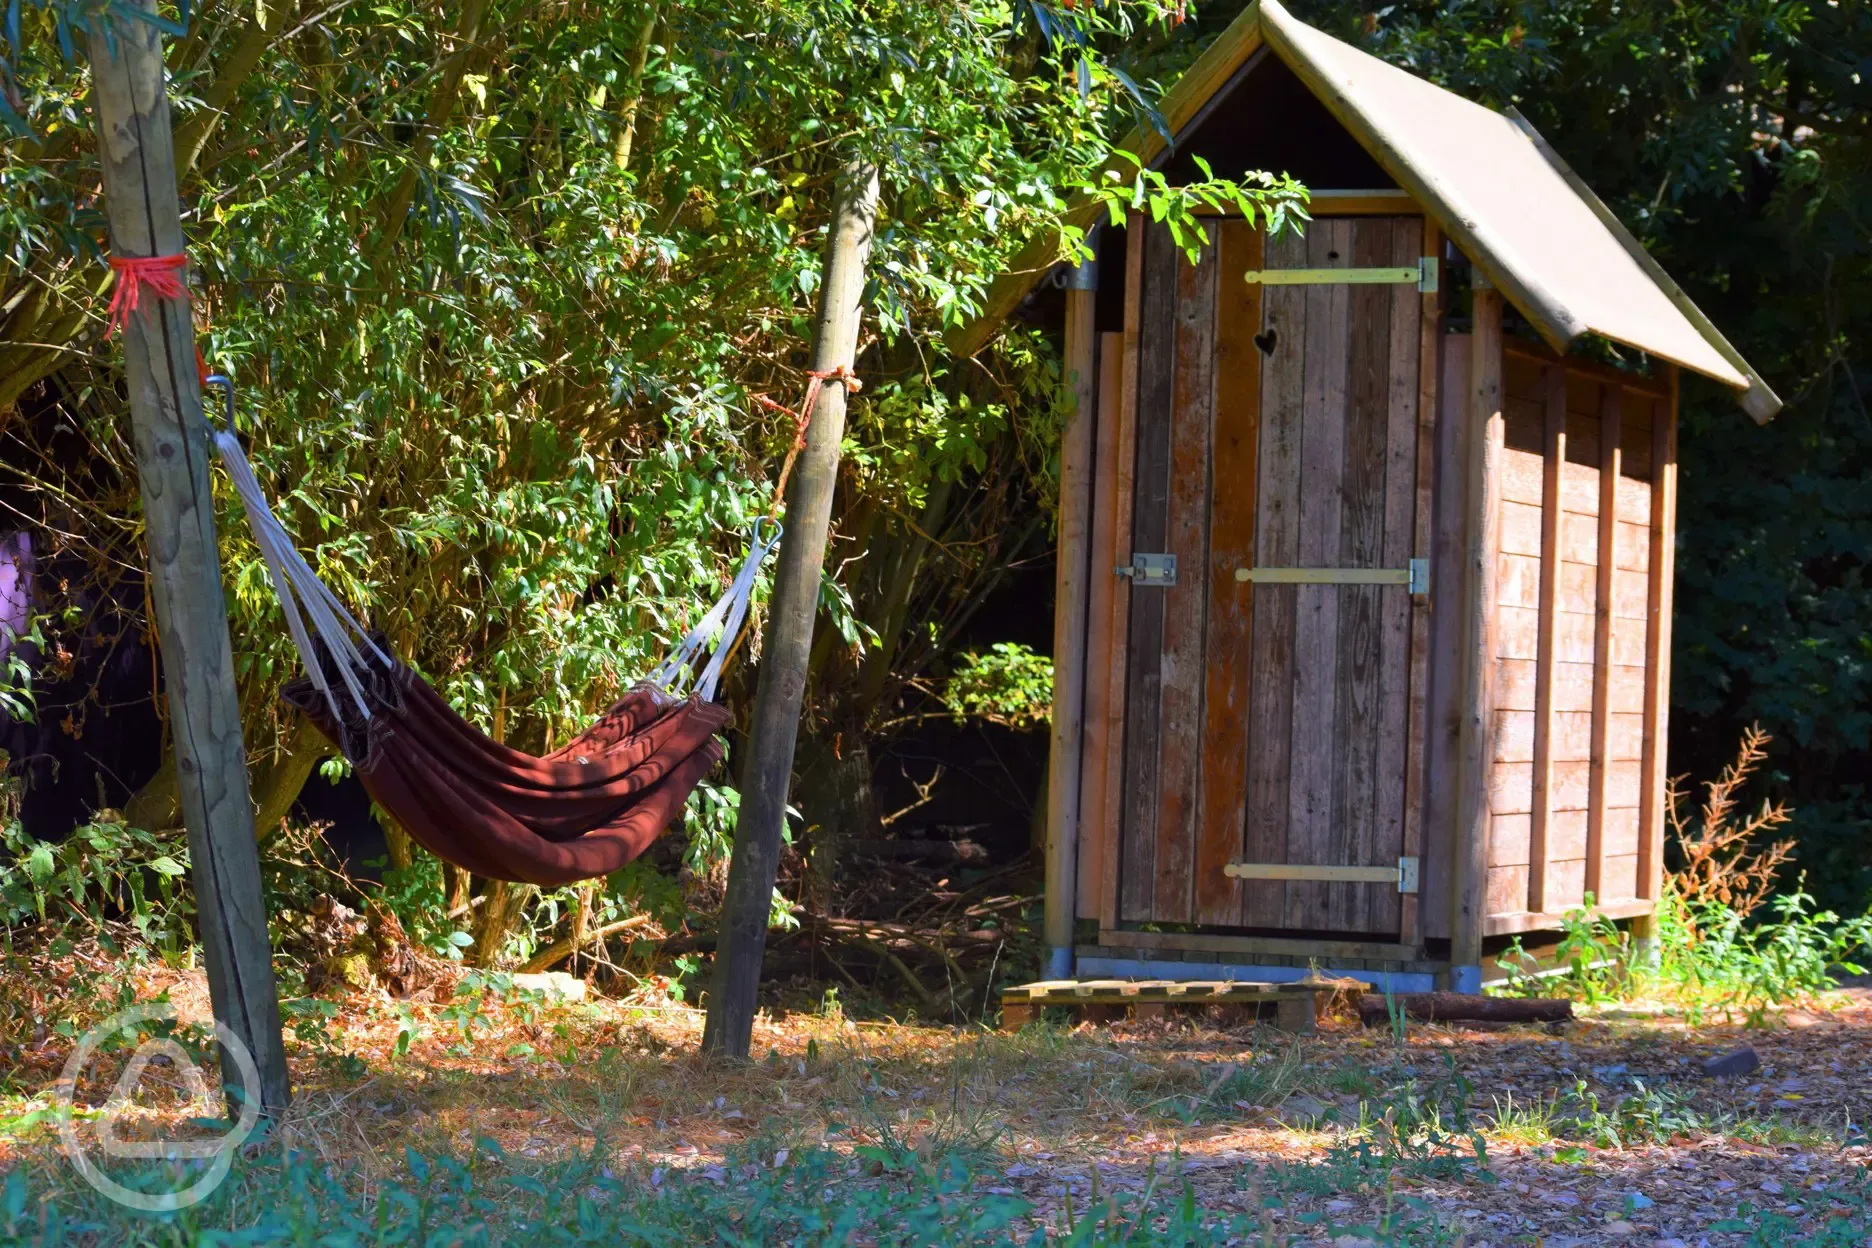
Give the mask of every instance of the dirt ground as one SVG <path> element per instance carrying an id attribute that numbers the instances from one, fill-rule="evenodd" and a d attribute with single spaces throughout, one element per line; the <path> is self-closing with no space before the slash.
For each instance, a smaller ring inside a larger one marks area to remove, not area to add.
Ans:
<path id="1" fill-rule="evenodd" d="M 1456 1231 L 1465 1244 L 1749 1243 L 1732 1218 L 1795 1242 L 1847 1214 L 1863 1219 L 1872 1097 L 1872 989 L 1851 989 L 1751 1029 L 1711 1016 L 1696 1022 L 1636 1006 L 1590 1010 L 1565 1027 L 1363 1029 L 1349 1011 L 1329 1015 L 1309 1038 L 1214 1014 L 1088 1026 L 1061 1015 L 1012 1035 L 975 1028 L 848 1021 L 835 1008 L 760 1020 L 753 1064 L 733 1068 L 697 1060 L 702 1014 L 681 1004 L 507 1000 L 415 1006 L 354 994 L 336 1018 L 293 1036 L 295 1096 L 288 1141 L 347 1169 L 390 1175 L 410 1144 L 422 1150 L 471 1150 L 489 1138 L 514 1158 L 548 1160 L 599 1146 L 617 1168 L 723 1177 L 737 1164 L 782 1165 L 789 1151 L 823 1145 L 851 1151 L 856 1180 L 872 1178 L 887 1155 L 910 1166 L 961 1150 L 992 1180 L 985 1191 L 1026 1196 L 1042 1216 L 1113 1193 L 1185 1184 L 1206 1209 L 1253 1215 L 1274 1239 L 1359 1244 L 1356 1229 L 1419 1218 Z M 44 1110 L 70 1044 L 53 1034 L 20 1051 L 0 1113 L 0 1167 L 60 1165 Z M 206 1016 L 199 978 L 170 976 L 165 984 L 183 1019 Z M 1704 1061 L 1749 1046 L 1760 1066 L 1742 1075 L 1707 1076 Z M 101 1102 L 116 1076 L 107 1070 L 84 1082 L 82 1099 Z"/>

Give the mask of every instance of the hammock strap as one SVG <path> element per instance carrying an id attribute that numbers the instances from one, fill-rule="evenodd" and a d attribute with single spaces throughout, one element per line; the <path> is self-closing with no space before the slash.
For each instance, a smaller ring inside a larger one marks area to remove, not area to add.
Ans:
<path id="1" fill-rule="evenodd" d="M 748 554 L 727 590 L 675 646 L 667 658 L 648 677 L 649 682 L 671 694 L 680 694 L 689 677 L 696 677 L 694 692 L 707 702 L 713 700 L 724 665 L 744 623 L 760 567 L 782 539 L 784 528 L 779 522 L 761 518 L 752 529 Z M 705 665 L 697 672 L 697 662 L 712 643 L 713 648 Z"/>
<path id="2" fill-rule="evenodd" d="M 338 705 L 313 638 L 314 634 L 335 663 L 342 682 L 363 719 L 372 716 L 360 677 L 368 677 L 369 667 L 357 641 L 388 669 L 393 661 L 370 638 L 366 629 L 325 585 L 299 553 L 289 533 L 277 519 L 230 423 L 211 430 L 212 442 L 245 512 L 251 533 L 262 556 L 292 638 L 308 676 L 333 707 Z M 225 390 L 230 416 L 232 409 L 232 384 L 225 376 L 211 375 L 203 381 Z"/>

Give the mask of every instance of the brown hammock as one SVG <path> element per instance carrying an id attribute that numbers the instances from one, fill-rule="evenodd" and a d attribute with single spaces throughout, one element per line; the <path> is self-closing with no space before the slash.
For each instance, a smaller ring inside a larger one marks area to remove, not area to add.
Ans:
<path id="1" fill-rule="evenodd" d="M 282 697 L 305 714 L 349 758 L 368 793 L 415 841 L 444 860 L 491 879 L 552 886 L 609 874 L 639 856 L 679 814 L 687 797 L 724 753 L 715 736 L 730 716 L 727 708 L 696 696 L 676 697 L 647 684 L 633 689 L 581 735 L 545 757 L 534 757 L 491 740 L 463 719 L 407 665 L 373 660 L 364 687 L 371 716 L 338 713 L 327 694 L 306 676 L 287 685 Z"/>
<path id="2" fill-rule="evenodd" d="M 371 796 L 414 840 L 442 859 L 480 876 L 512 882 L 557 885 L 607 875 L 639 856 L 679 814 L 690 794 L 724 753 L 715 736 L 730 716 L 712 697 L 745 620 L 759 569 L 783 536 L 782 526 L 770 516 L 754 525 L 748 552 L 732 583 L 653 672 L 580 736 L 543 758 L 521 753 L 483 735 L 360 623 L 317 577 L 274 514 L 234 432 L 232 382 L 217 374 L 203 380 L 224 389 L 229 422 L 211 433 L 274 584 L 289 633 L 307 671 L 282 693 L 343 751 Z M 675 692 L 694 682 L 687 697 Z"/>

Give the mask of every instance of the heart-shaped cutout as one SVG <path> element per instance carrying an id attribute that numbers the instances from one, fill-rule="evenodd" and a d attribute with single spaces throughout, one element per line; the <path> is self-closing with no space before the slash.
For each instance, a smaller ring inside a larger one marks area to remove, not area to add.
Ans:
<path id="1" fill-rule="evenodd" d="M 1255 335 L 1252 340 L 1255 346 L 1266 356 L 1271 356 L 1276 348 L 1278 337 L 1275 329 L 1271 327 L 1265 332 Z"/>

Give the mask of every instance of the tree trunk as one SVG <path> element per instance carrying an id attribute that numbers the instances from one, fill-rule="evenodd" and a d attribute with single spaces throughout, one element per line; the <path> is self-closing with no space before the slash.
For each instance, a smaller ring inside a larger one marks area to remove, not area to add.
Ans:
<path id="1" fill-rule="evenodd" d="M 253 788 L 256 834 L 262 841 L 272 834 L 289 815 L 319 761 L 333 752 L 333 747 L 307 718 L 295 712 L 278 752 L 271 760 L 254 771 Z"/>
<path id="2" fill-rule="evenodd" d="M 297 17 L 298 4 L 288 0 L 275 0 L 270 4 L 261 4 L 257 10 L 260 20 L 247 25 L 234 47 L 217 68 L 196 109 L 176 130 L 175 146 L 178 169 L 185 172 L 191 170 L 240 88 L 258 66 L 261 59 L 291 17 Z"/>
<path id="3" fill-rule="evenodd" d="M 817 771 L 823 778 L 823 785 L 811 785 L 812 790 L 825 796 L 811 808 L 819 817 L 811 829 L 808 850 L 808 901 L 814 910 L 824 915 L 833 913 L 839 867 L 853 841 L 877 840 L 881 831 L 873 786 L 871 757 L 863 739 L 854 733 L 844 737 L 838 753 L 829 748 L 822 753 Z"/>
<path id="4" fill-rule="evenodd" d="M 614 167 L 621 171 L 628 167 L 632 153 L 637 122 L 643 94 L 643 81 L 659 15 L 658 4 L 653 0 L 646 8 L 644 21 L 631 61 L 625 96 L 620 101 L 619 124 L 613 150 Z"/>
<path id="5" fill-rule="evenodd" d="M 370 809 L 385 838 L 387 863 L 391 869 L 406 870 L 414 864 L 414 844 L 408 834 L 389 813 L 373 803 Z"/>
<path id="6" fill-rule="evenodd" d="M 392 190 L 383 213 L 381 233 L 374 247 L 378 265 L 387 263 L 402 232 L 418 187 L 420 167 L 426 162 L 442 130 L 454 117 L 467 71 L 481 51 L 482 24 L 488 7 L 488 0 L 464 0 L 451 39 L 452 46 L 427 105 L 424 122 L 406 156 L 406 170 Z"/>
<path id="7" fill-rule="evenodd" d="M 535 890 L 536 886 L 489 880 L 474 926 L 473 965 L 486 969 L 495 969 L 515 920 Z"/>
<path id="8" fill-rule="evenodd" d="M 251 763 L 251 794 L 255 809 L 256 836 L 263 841 L 291 811 L 319 760 L 329 755 L 334 749 L 309 721 L 296 713 L 285 733 L 278 752 L 268 759 Z M 165 739 L 163 759 L 157 771 L 126 803 L 124 814 L 128 825 L 148 831 L 163 831 L 182 826 L 182 810 L 173 739 Z"/>
<path id="9" fill-rule="evenodd" d="M 453 864 L 443 863 L 443 869 L 446 886 L 447 908 L 446 912 L 449 916 L 466 915 L 471 907 L 473 877 L 468 871 Z"/>

